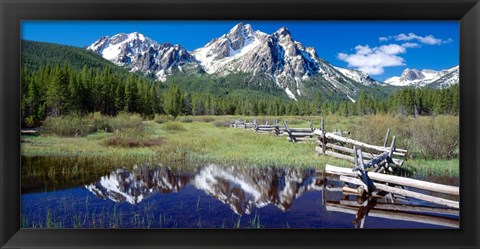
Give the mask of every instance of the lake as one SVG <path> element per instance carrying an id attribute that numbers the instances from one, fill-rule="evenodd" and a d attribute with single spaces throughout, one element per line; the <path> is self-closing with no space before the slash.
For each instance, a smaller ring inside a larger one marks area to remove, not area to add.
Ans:
<path id="1" fill-rule="evenodd" d="M 67 184 L 61 184 L 54 187 L 39 187 L 45 180 L 38 179 L 38 184 L 31 184 L 33 177 L 29 177 L 27 187 L 22 185 L 21 211 L 22 217 L 22 227 L 27 228 L 353 228 L 357 227 L 370 228 L 450 228 L 458 226 L 458 216 L 446 210 L 416 200 L 400 199 L 394 204 L 386 203 L 381 200 L 364 200 L 355 196 L 344 196 L 341 191 L 342 183 L 334 179 L 326 179 L 314 169 L 302 168 L 253 167 L 222 166 L 210 164 L 191 168 L 154 165 L 140 165 L 128 168 L 122 167 L 92 176 L 74 179 Z M 56 159 L 45 160 L 41 158 L 34 159 L 30 158 L 28 164 L 43 164 Z M 412 203 L 421 210 L 398 209 Z M 23 168 L 27 160 L 23 160 Z M 364 217 L 359 214 L 368 213 Z"/>

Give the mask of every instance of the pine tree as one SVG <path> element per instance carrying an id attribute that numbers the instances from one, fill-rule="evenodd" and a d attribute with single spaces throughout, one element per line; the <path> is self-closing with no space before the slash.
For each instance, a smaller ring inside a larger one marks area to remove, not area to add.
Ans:
<path id="1" fill-rule="evenodd" d="M 173 116 L 174 117 L 176 117 L 181 114 L 183 106 L 183 103 L 182 94 L 180 90 L 177 86 L 176 84 L 172 84 L 166 92 L 165 94 L 164 101 L 164 109 L 166 113 Z"/>
<path id="2" fill-rule="evenodd" d="M 137 84 L 135 79 L 133 75 L 130 75 L 127 79 L 125 87 L 125 111 L 130 112 L 138 112 L 138 101 L 139 103 Z"/>
<path id="3" fill-rule="evenodd" d="M 320 115 L 321 114 L 323 101 L 322 94 L 320 91 L 318 91 L 315 98 L 315 113 L 316 115 Z"/>
<path id="4" fill-rule="evenodd" d="M 61 69 L 59 65 L 54 69 L 53 76 L 51 81 L 47 88 L 46 97 L 46 105 L 48 109 L 48 116 L 58 116 L 64 113 L 66 107 L 66 103 L 68 98 L 68 91 L 69 77 L 68 72 L 69 68 L 67 64 Z"/>

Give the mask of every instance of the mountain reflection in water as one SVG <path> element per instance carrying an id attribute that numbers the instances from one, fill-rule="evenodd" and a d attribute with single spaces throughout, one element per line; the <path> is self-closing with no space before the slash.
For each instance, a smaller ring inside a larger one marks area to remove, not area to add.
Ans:
<path id="1" fill-rule="evenodd" d="M 307 191 L 322 190 L 323 182 L 314 169 L 278 168 L 266 167 L 227 167 L 211 164 L 191 172 L 184 172 L 167 167 L 159 167 L 153 168 L 145 166 L 136 167 L 130 171 L 126 169 L 118 169 L 105 176 L 101 177 L 98 181 L 84 186 L 97 197 L 111 200 L 115 202 L 127 202 L 133 204 L 138 204 L 153 195 L 159 194 L 177 193 L 187 186 L 191 185 L 227 205 L 237 214 L 250 214 L 254 208 L 261 208 L 271 204 L 283 211 L 287 211 L 292 205 L 293 201 Z"/>
<path id="2" fill-rule="evenodd" d="M 93 170 L 90 175 L 84 175 L 70 182 L 44 182 L 30 175 L 22 180 L 22 228 L 29 228 L 355 228 L 458 228 L 458 211 L 433 206 L 426 203 L 408 198 L 398 198 L 394 204 L 383 198 L 369 200 L 343 191 L 344 183 L 331 176 L 325 177 L 314 169 L 220 166 L 212 164 L 196 168 L 172 167 L 156 167 L 151 165 L 137 166 L 130 170 L 122 168 L 111 171 L 93 171 L 95 164 L 86 163 L 83 167 Z M 46 165 L 54 165 L 57 169 L 74 162 L 67 162 L 54 158 L 34 158 L 23 162 L 29 162 L 34 169 L 42 169 Z M 43 187 L 45 191 L 32 191 Z"/>

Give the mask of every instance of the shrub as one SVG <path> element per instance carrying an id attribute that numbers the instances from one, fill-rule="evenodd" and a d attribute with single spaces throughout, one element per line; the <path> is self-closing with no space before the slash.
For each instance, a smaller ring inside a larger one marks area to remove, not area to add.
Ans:
<path id="1" fill-rule="evenodd" d="M 174 122 L 170 122 L 170 123 L 165 124 L 164 129 L 168 131 L 186 131 L 185 127 L 179 123 Z"/>
<path id="2" fill-rule="evenodd" d="M 212 124 L 216 127 L 230 127 L 231 122 L 229 121 L 222 121 L 218 120 L 220 121 L 216 121 Z"/>
<path id="3" fill-rule="evenodd" d="M 96 129 L 91 123 L 88 119 L 79 116 L 73 115 L 67 115 L 69 116 L 55 117 L 48 117 L 42 124 L 40 128 L 42 134 L 62 136 L 69 137 L 81 136 L 85 136 L 91 133 L 96 131 Z"/>
<path id="4" fill-rule="evenodd" d="M 155 115 L 154 121 L 159 124 L 160 124 L 166 123 L 171 121 L 174 119 L 170 116 L 164 115 Z"/>
<path id="5" fill-rule="evenodd" d="M 447 159 L 455 157 L 458 153 L 459 139 L 459 122 L 458 117 L 450 116 L 438 116 L 436 117 L 424 117 L 418 118 L 417 122 L 411 123 L 412 137 L 413 143 L 420 154 L 427 158 L 440 159 Z"/>
<path id="6" fill-rule="evenodd" d="M 215 121 L 215 118 L 208 116 L 203 116 L 199 118 L 200 123 L 201 122 L 205 122 L 207 123 Z"/>
<path id="7" fill-rule="evenodd" d="M 388 116 L 384 115 L 369 115 L 363 117 L 360 126 L 354 125 L 351 126 L 352 137 L 357 140 L 370 144 L 377 145 L 383 145 L 386 133 L 389 128 L 391 129 L 390 137 L 389 141 L 391 142 L 391 136 L 395 135 L 398 137 L 396 133 L 392 130 L 392 126 L 395 121 Z"/>
<path id="8" fill-rule="evenodd" d="M 33 116 L 29 116 L 24 119 L 25 126 L 29 128 L 34 127 L 35 123 L 34 117 Z"/>
<path id="9" fill-rule="evenodd" d="M 137 114 L 131 114 L 121 113 L 116 116 L 108 119 L 107 121 L 108 123 L 107 125 L 114 131 L 120 131 L 130 129 L 132 129 L 136 131 L 143 131 L 144 127 L 143 120 L 141 116 Z"/>
<path id="10" fill-rule="evenodd" d="M 178 119 L 178 121 L 185 123 L 189 123 L 193 122 L 193 119 L 190 117 L 182 116 L 184 117 L 180 117 L 176 118 Z"/>
<path id="11" fill-rule="evenodd" d="M 114 146 L 128 148 L 145 147 L 149 147 L 161 145 L 163 142 L 163 138 L 158 137 L 156 138 L 146 138 L 142 136 L 132 136 L 121 134 L 119 134 L 112 137 L 108 138 L 104 141 L 104 144 L 108 146 Z"/>
<path id="12" fill-rule="evenodd" d="M 301 124 L 305 122 L 304 120 L 292 118 L 287 118 L 289 119 L 284 119 L 284 120 L 287 124 L 288 125 L 297 125 Z M 282 124 L 284 123 L 279 121 L 280 124 Z"/>
<path id="13" fill-rule="evenodd" d="M 112 128 L 109 123 L 109 118 L 105 116 L 101 115 L 94 115 L 93 122 L 92 120 L 92 125 L 95 129 L 96 130 L 101 130 L 107 132 L 111 132 L 113 131 Z"/>

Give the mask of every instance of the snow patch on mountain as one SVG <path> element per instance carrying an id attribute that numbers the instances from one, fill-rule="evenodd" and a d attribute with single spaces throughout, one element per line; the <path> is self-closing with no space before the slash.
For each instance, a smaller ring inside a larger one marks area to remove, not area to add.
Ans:
<path id="1" fill-rule="evenodd" d="M 354 103 L 356 103 L 356 100 L 355 100 L 348 95 L 347 94 L 347 98 L 350 100 Z"/>
<path id="2" fill-rule="evenodd" d="M 380 85 L 381 83 L 373 79 L 367 74 L 357 70 L 348 69 L 334 66 L 334 68 L 344 75 L 345 76 L 353 80 L 366 86 L 371 86 Z"/>
<path id="3" fill-rule="evenodd" d="M 286 94 L 287 92 L 288 97 L 296 101 L 297 101 L 296 97 L 295 96 L 287 86 L 285 89 Z"/>

